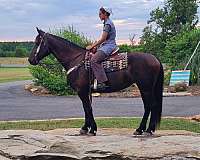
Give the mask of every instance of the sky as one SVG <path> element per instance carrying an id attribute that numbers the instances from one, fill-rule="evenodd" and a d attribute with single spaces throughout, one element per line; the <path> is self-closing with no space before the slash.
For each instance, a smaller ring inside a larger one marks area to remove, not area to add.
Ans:
<path id="1" fill-rule="evenodd" d="M 137 40 L 142 34 L 143 28 L 147 25 L 147 21 L 150 17 L 150 12 L 159 6 L 163 7 L 162 6 L 164 0 L 0 0 L 0 41 L 24 41 L 29 40 L 33 41 L 37 33 L 35 27 L 38 27 L 43 30 L 47 32 L 51 29 L 51 30 L 69 26 L 72 25 L 78 32 L 82 33 L 90 39 L 95 40 L 99 38 L 102 32 L 102 23 L 99 18 L 98 14 L 99 9 L 102 5 L 113 9 L 113 14 L 110 18 L 112 19 L 115 25 L 117 32 L 117 37 L 116 39 L 118 43 L 123 43 L 129 41 L 129 37 L 135 34 Z"/>

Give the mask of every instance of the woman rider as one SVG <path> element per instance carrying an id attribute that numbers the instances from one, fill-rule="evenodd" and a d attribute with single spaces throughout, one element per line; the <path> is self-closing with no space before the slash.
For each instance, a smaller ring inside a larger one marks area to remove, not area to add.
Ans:
<path id="1" fill-rule="evenodd" d="M 100 40 L 91 45 L 86 47 L 86 49 L 91 50 L 96 47 L 100 45 L 100 47 L 98 48 L 96 53 L 92 56 L 91 61 L 91 66 L 95 76 L 98 82 L 97 88 L 100 89 L 106 88 L 109 87 L 109 83 L 104 69 L 101 63 L 105 60 L 106 56 L 107 58 L 117 46 L 116 47 L 116 42 L 115 40 L 116 36 L 116 32 L 115 27 L 113 23 L 109 17 L 112 12 L 111 8 L 101 7 L 99 11 L 99 17 L 101 21 L 103 21 L 104 26 L 103 28 L 103 32 L 101 36 Z"/>

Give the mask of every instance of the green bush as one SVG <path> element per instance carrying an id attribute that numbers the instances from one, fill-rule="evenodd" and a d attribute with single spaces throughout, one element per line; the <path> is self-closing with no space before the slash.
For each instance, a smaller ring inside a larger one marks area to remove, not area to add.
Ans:
<path id="1" fill-rule="evenodd" d="M 143 52 L 144 50 L 143 46 L 141 45 L 136 46 L 132 46 L 127 44 L 121 44 L 123 45 L 119 45 L 119 52 L 129 52 L 127 53 L 134 52 Z"/>
<path id="2" fill-rule="evenodd" d="M 54 58 L 52 54 L 43 59 L 43 63 L 46 65 L 40 66 L 30 66 L 30 70 L 32 74 L 35 79 L 35 83 L 39 85 L 41 85 L 48 89 L 51 93 L 59 95 L 69 95 L 74 94 L 74 91 L 71 89 L 67 80 L 67 76 L 65 71 L 61 64 L 59 64 L 57 60 Z M 84 35 L 79 33 L 76 31 L 75 31 L 73 27 L 70 27 L 66 28 L 56 29 L 54 30 L 49 32 L 64 38 L 65 38 L 70 41 L 75 43 L 83 47 L 86 47 L 91 41 L 87 39 Z"/>
<path id="3" fill-rule="evenodd" d="M 131 47 L 129 45 L 125 44 L 121 45 L 119 45 L 119 52 L 126 52 L 130 53 L 131 51 Z"/>
<path id="4" fill-rule="evenodd" d="M 66 79 L 66 75 L 64 71 L 63 73 L 62 67 L 59 63 L 55 63 L 55 62 L 54 58 L 49 56 L 42 61 L 46 64 L 43 66 L 30 66 L 29 68 L 32 74 L 35 79 L 34 81 L 36 84 L 37 85 L 41 85 L 48 89 L 52 94 L 63 95 L 69 95 L 74 94 L 74 93 L 70 87 Z"/>
<path id="5" fill-rule="evenodd" d="M 167 85 L 168 86 L 170 82 L 171 72 L 171 70 L 166 70 L 164 73 L 164 85 Z"/>

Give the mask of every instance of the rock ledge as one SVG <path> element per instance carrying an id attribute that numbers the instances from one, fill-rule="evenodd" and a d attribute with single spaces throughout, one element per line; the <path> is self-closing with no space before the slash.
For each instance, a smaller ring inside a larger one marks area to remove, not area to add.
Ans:
<path id="1" fill-rule="evenodd" d="M 0 131 L 0 160 L 7 160 L 15 159 L 22 160 L 90 160 L 110 160 L 114 159 L 121 160 L 149 160 L 147 159 L 164 160 L 176 159 L 187 160 L 193 160 L 200 159 L 200 134 L 184 131 L 158 131 L 153 137 L 135 136 L 132 135 L 133 130 L 127 129 L 99 129 L 97 137 L 81 136 L 78 135 L 79 129 L 57 129 L 55 130 L 48 131 L 26 130 L 8 130 Z"/>

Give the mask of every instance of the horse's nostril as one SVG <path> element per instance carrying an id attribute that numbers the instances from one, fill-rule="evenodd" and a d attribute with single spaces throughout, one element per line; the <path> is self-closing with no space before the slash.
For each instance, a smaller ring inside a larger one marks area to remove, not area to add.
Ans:
<path id="1" fill-rule="evenodd" d="M 34 61 L 29 58 L 28 61 L 31 65 L 34 65 Z"/>

